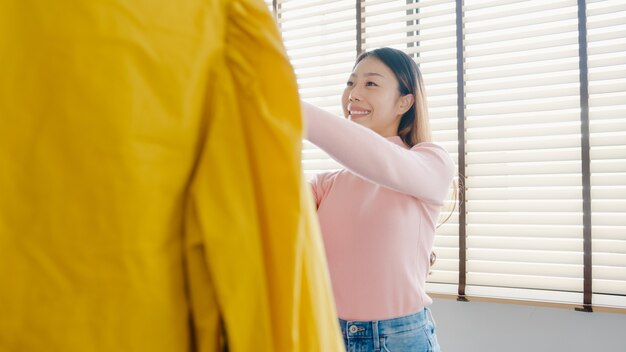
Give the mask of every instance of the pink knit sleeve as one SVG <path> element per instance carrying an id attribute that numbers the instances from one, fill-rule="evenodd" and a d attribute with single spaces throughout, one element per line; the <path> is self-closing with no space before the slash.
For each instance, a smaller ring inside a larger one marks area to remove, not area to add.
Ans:
<path id="1" fill-rule="evenodd" d="M 396 145 L 369 129 L 346 119 L 340 118 L 303 101 L 302 105 L 306 126 L 306 138 L 329 154 L 335 160 L 354 173 L 373 182 L 437 205 L 441 205 L 446 198 L 455 168 L 454 163 L 446 151 L 441 147 L 433 143 L 420 143 L 409 150 Z"/>

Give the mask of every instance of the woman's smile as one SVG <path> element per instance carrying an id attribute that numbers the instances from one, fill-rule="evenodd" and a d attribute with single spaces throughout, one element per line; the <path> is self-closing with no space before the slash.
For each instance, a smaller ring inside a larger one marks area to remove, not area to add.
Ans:
<path id="1" fill-rule="evenodd" d="M 371 112 L 372 111 L 361 107 L 350 104 L 348 107 L 349 117 L 352 119 L 368 116 Z"/>

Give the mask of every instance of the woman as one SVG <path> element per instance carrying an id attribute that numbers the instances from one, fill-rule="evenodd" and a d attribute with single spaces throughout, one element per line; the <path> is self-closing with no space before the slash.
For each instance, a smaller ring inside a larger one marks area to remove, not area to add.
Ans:
<path id="1" fill-rule="evenodd" d="M 347 351 L 439 351 L 434 324 L 427 307 L 433 302 L 425 291 L 425 283 L 430 267 L 430 258 L 439 212 L 448 193 L 455 169 L 454 163 L 443 148 L 431 142 L 425 95 L 421 75 L 414 61 L 400 50 L 381 48 L 363 54 L 358 57 L 343 94 L 342 100 L 344 120 L 306 103 L 302 103 L 307 125 L 307 138 L 344 166 L 340 171 L 318 174 L 311 182 L 327 254 L 339 319 Z"/>

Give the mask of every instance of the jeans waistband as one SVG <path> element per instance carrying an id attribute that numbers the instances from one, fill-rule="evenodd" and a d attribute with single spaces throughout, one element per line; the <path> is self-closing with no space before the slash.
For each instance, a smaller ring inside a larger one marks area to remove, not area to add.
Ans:
<path id="1" fill-rule="evenodd" d="M 363 321 L 354 321 L 339 319 L 343 336 L 350 338 L 370 338 L 417 329 L 422 327 L 428 322 L 430 313 L 429 308 L 424 308 L 423 310 L 417 313 L 401 317 L 385 320 Z"/>

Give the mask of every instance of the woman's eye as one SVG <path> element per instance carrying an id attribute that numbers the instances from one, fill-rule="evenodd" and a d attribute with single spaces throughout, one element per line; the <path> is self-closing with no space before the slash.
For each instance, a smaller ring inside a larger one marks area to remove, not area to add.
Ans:
<path id="1" fill-rule="evenodd" d="M 373 82 L 369 81 L 371 82 L 367 82 L 366 85 L 367 86 L 377 86 L 377 84 Z"/>
<path id="2" fill-rule="evenodd" d="M 345 84 L 348 86 L 352 86 L 353 84 L 353 82 L 351 81 L 349 81 Z"/>

